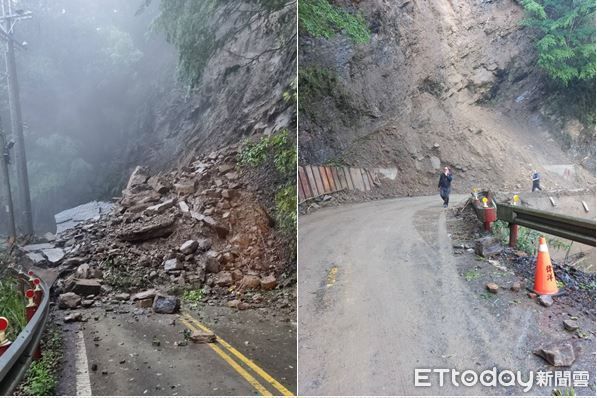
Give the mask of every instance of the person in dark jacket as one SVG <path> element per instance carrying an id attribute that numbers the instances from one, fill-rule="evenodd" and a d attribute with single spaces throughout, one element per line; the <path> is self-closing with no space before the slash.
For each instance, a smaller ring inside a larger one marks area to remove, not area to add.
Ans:
<path id="1" fill-rule="evenodd" d="M 532 192 L 534 192 L 536 190 L 542 190 L 542 188 L 540 186 L 540 176 L 537 170 L 533 170 L 531 177 L 532 179 Z"/>
<path id="2" fill-rule="evenodd" d="M 449 167 L 445 166 L 443 172 L 440 176 L 438 187 L 440 191 L 440 195 L 444 202 L 443 207 L 447 209 L 449 202 L 449 197 L 451 189 L 451 184 L 453 177 Z"/>

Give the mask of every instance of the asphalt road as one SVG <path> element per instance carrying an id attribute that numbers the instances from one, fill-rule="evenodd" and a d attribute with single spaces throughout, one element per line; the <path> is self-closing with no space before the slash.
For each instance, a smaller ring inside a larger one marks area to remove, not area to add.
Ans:
<path id="1" fill-rule="evenodd" d="M 82 311 L 88 322 L 64 324 L 64 367 L 58 389 L 58 395 L 237 395 L 250 396 L 289 393 L 296 392 L 296 326 L 286 320 L 276 320 L 253 311 L 238 312 L 227 308 L 201 308 L 201 315 L 194 311 L 183 312 L 189 316 L 183 321 L 183 314 L 173 315 L 151 314 L 148 310 L 143 314 L 135 314 L 133 305 L 104 305 Z M 190 342 L 186 345 L 178 345 L 184 339 L 182 330 L 192 328 L 198 330 L 207 327 L 219 337 L 216 344 L 198 344 Z M 63 316 L 63 312 L 57 312 L 56 316 Z"/>
<path id="2" fill-rule="evenodd" d="M 474 370 L 478 373 L 490 368 L 517 370 L 535 369 L 541 361 L 528 350 L 533 343 L 531 334 L 537 315 L 536 305 L 507 307 L 507 319 L 499 319 L 480 303 L 479 292 L 473 292 L 458 273 L 450 239 L 446 227 L 447 210 L 442 208 L 440 196 L 394 199 L 320 210 L 299 219 L 299 383 L 298 392 L 302 395 L 428 395 L 523 394 L 520 388 L 509 388 L 453 385 L 448 382 L 440 388 L 437 374 L 431 379 L 432 387 L 414 387 L 415 368 Z M 450 202 L 455 204 L 466 196 L 453 195 Z M 549 394 L 549 390 L 529 392 Z"/>

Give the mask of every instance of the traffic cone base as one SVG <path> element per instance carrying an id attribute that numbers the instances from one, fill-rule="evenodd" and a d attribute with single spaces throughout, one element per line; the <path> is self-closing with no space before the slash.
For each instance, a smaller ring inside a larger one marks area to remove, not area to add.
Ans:
<path id="1" fill-rule="evenodd" d="M 556 280 L 555 275 L 550 258 L 546 241 L 544 237 L 540 237 L 539 242 L 539 249 L 537 255 L 536 268 L 535 275 L 534 292 L 540 295 L 556 295 L 559 291 Z"/>

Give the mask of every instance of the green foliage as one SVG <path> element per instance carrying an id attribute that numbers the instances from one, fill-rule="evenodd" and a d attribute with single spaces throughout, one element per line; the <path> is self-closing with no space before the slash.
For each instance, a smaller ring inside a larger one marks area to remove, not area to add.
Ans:
<path id="1" fill-rule="evenodd" d="M 297 155 L 295 145 L 290 141 L 288 130 L 285 129 L 270 136 L 265 136 L 255 143 L 247 142 L 244 144 L 239 156 L 239 163 L 242 165 L 248 165 L 254 167 L 261 165 L 271 156 L 277 171 L 284 176 L 288 176 L 294 173 L 296 168 Z"/>
<path id="2" fill-rule="evenodd" d="M 290 233 L 296 232 L 297 218 L 297 199 L 296 184 L 289 184 L 277 192 L 275 197 L 276 209 L 276 220 L 281 229 Z"/>
<path id="3" fill-rule="evenodd" d="M 9 328 L 7 332 L 7 338 L 12 341 L 14 340 L 26 324 L 25 311 L 25 299 L 19 289 L 19 283 L 14 277 L 4 276 L 0 280 L 0 316 L 6 317 L 9 322 Z"/>
<path id="4" fill-rule="evenodd" d="M 160 14 L 154 23 L 154 27 L 166 33 L 166 40 L 177 48 L 179 56 L 178 66 L 180 78 L 192 87 L 196 86 L 199 82 L 204 70 L 212 56 L 229 40 L 237 34 L 239 23 L 244 23 L 249 27 L 254 16 L 262 12 L 270 12 L 282 8 L 288 2 L 284 0 L 252 0 L 255 6 L 250 9 L 241 9 L 242 3 L 229 0 L 161 0 L 160 5 Z M 225 22 L 230 23 L 231 19 L 236 22 L 234 28 L 227 31 L 220 29 Z M 146 0 L 146 4 L 152 2 Z"/>
<path id="5" fill-rule="evenodd" d="M 297 157 L 296 146 L 289 136 L 289 131 L 285 129 L 269 136 L 265 136 L 256 142 L 246 142 L 243 146 L 239 154 L 239 165 L 257 167 L 262 165 L 268 161 L 272 161 L 276 170 L 283 178 L 286 182 L 277 191 L 274 199 L 276 207 L 276 219 L 278 227 L 283 231 L 291 236 L 296 233 L 297 216 L 296 213 L 296 167 Z"/>
<path id="6" fill-rule="evenodd" d="M 480 276 L 480 275 L 479 271 L 475 270 L 468 270 L 464 275 L 465 280 L 470 282 L 471 281 L 478 279 Z"/>
<path id="7" fill-rule="evenodd" d="M 296 104 L 298 99 L 298 92 L 297 90 L 298 80 L 296 77 L 289 85 L 287 90 L 283 92 L 283 98 L 285 102 L 292 104 Z"/>
<path id="8" fill-rule="evenodd" d="M 519 226 L 518 234 L 517 249 L 522 251 L 530 255 L 536 255 L 539 238 L 545 234 L 525 227 Z M 508 223 L 502 220 L 498 220 L 492 224 L 492 232 L 503 244 L 507 244 L 509 241 L 509 230 Z M 570 248 L 571 243 L 567 243 L 557 238 L 547 237 L 546 241 L 549 247 L 558 250 L 566 250 Z"/>
<path id="9" fill-rule="evenodd" d="M 218 2 L 214 0 L 204 0 L 200 1 L 188 0 L 169 0 L 160 2 L 160 14 L 154 25 L 165 32 L 167 41 L 175 46 L 179 53 L 179 72 L 182 79 L 193 87 L 198 83 L 204 69 L 215 50 L 221 46 L 222 39 L 217 39 L 213 24 L 211 20 L 214 16 Z"/>
<path id="10" fill-rule="evenodd" d="M 358 44 L 367 43 L 370 39 L 370 32 L 364 17 L 360 14 L 354 15 L 338 7 L 333 5 L 327 0 L 300 0 L 298 7 L 300 29 L 315 37 L 322 37 L 328 39 L 340 32 L 344 32 L 352 41 Z"/>
<path id="11" fill-rule="evenodd" d="M 522 0 L 522 4 L 526 12 L 527 16 L 523 24 L 533 28 L 538 32 L 536 43 L 538 51 L 538 64 L 554 80 L 566 86 L 575 81 L 589 81 L 594 79 L 595 75 L 595 0 Z"/>
<path id="12" fill-rule="evenodd" d="M 306 67 L 299 69 L 298 77 L 299 91 L 299 110 L 305 114 L 312 114 L 317 112 L 322 100 L 327 97 L 333 98 L 336 107 L 341 110 L 350 118 L 353 112 L 349 111 L 352 109 L 350 94 L 347 91 L 340 83 L 338 76 L 332 71 L 328 69 L 317 67 Z"/>
<path id="13" fill-rule="evenodd" d="M 576 396 L 576 394 L 574 388 L 570 387 L 571 388 L 565 388 L 563 391 L 559 389 L 555 389 L 552 391 L 552 395 L 555 396 Z"/>
<path id="14" fill-rule="evenodd" d="M 62 339 L 60 331 L 54 324 L 45 334 L 41 344 L 42 346 L 43 355 L 41 359 L 32 363 L 25 376 L 25 379 L 20 388 L 21 395 L 38 396 L 42 396 L 53 395 L 58 382 L 58 374 L 62 357 Z"/>
<path id="15" fill-rule="evenodd" d="M 184 292 L 183 297 L 183 301 L 187 303 L 196 304 L 200 302 L 202 300 L 204 293 L 202 289 L 196 289 L 194 290 L 189 290 Z"/>

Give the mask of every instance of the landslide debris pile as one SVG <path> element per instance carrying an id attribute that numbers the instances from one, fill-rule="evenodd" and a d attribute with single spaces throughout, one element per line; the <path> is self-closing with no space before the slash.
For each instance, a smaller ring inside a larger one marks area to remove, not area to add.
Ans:
<path id="1" fill-rule="evenodd" d="M 138 166 L 131 175 L 121 198 L 117 200 L 111 212 L 63 232 L 51 243 L 44 244 L 42 250 L 52 249 L 62 252 L 51 261 L 45 256 L 38 256 L 37 260 L 51 266 L 59 266 L 61 276 L 55 284 L 56 293 L 74 293 L 83 297 L 102 294 L 114 295 L 118 292 L 128 294 L 141 292 L 146 289 L 154 288 L 165 294 L 180 294 L 188 290 L 203 289 L 203 300 L 212 303 L 222 300 L 230 300 L 229 304 L 241 309 L 264 305 L 266 299 L 289 306 L 292 301 L 291 294 L 283 289 L 270 294 L 248 294 L 252 290 L 267 291 L 292 284 L 294 276 L 287 268 L 288 248 L 284 240 L 275 233 L 273 220 L 258 202 L 255 194 L 248 189 L 248 179 L 236 165 L 238 148 L 233 146 L 212 153 L 201 159 L 194 158 L 186 166 L 168 173 L 151 175 L 146 168 Z M 34 259 L 34 253 L 27 253 L 22 259 Z"/>

